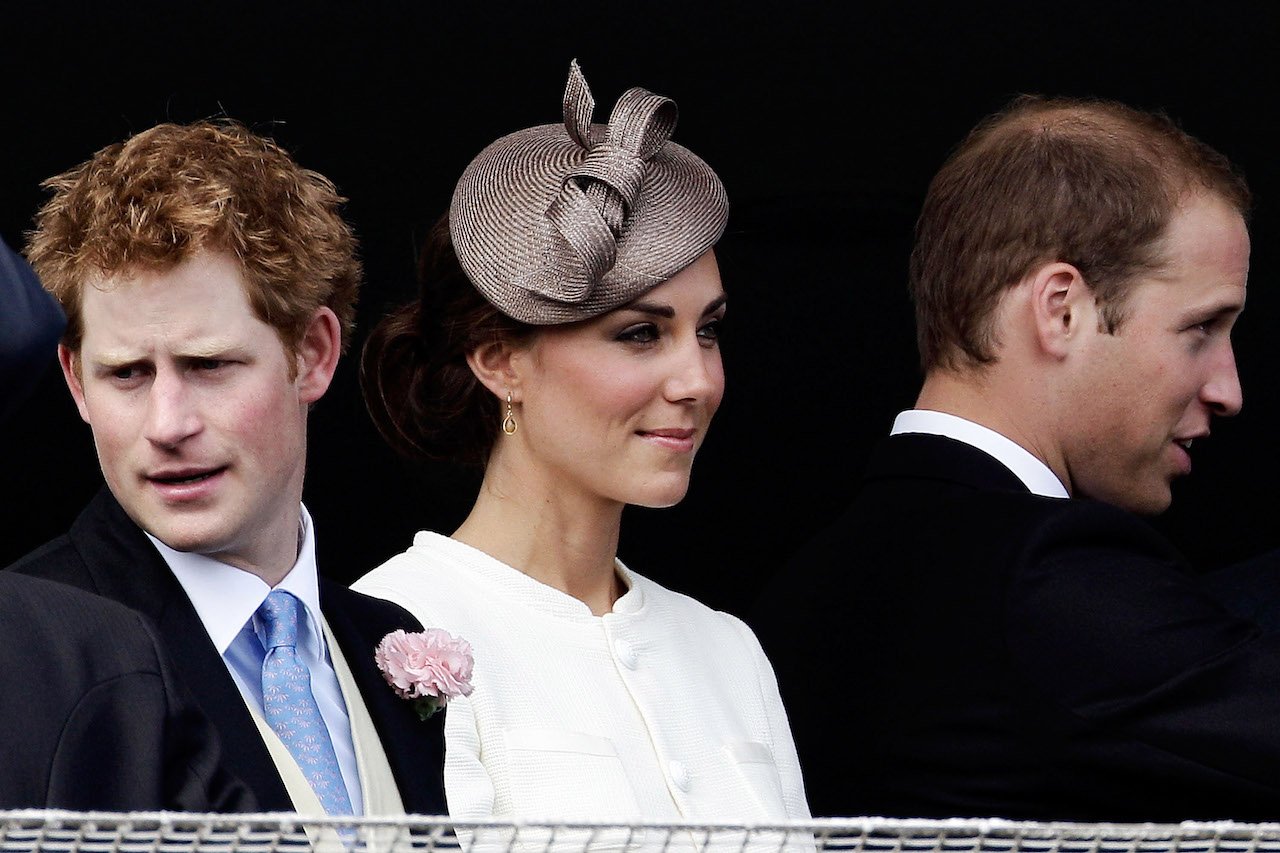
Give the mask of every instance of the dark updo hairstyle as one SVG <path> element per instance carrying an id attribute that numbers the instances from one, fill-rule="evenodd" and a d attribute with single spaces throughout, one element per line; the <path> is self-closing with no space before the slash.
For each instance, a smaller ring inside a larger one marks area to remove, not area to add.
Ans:
<path id="1" fill-rule="evenodd" d="M 477 379 L 467 362 L 467 354 L 488 343 L 526 341 L 538 328 L 510 318 L 491 305 L 469 281 L 458 262 L 451 241 L 447 215 L 429 231 L 419 262 L 420 297 L 387 315 L 373 329 L 363 349 L 360 373 L 363 395 L 374 424 L 393 449 L 410 458 L 440 460 L 483 466 L 494 444 L 501 421 L 501 402 Z"/>

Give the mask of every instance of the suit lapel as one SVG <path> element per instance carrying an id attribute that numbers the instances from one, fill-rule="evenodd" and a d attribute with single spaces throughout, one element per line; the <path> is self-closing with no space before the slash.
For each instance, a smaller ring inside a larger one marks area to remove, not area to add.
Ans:
<path id="1" fill-rule="evenodd" d="M 356 593 L 338 584 L 321 579 L 321 606 L 330 629 L 340 648 L 375 726 L 393 773 L 405 811 L 415 814 L 446 814 L 443 784 L 444 713 L 437 714 L 425 722 L 418 719 L 410 704 L 392 691 L 374 662 L 374 650 L 383 636 L 397 629 L 420 630 L 420 625 L 396 605 Z"/>
<path id="2" fill-rule="evenodd" d="M 396 782 L 379 735 L 370 715 L 362 693 L 354 680 L 345 655 L 327 623 L 322 617 L 323 628 L 329 648 L 333 668 L 345 702 L 363 795 L 365 814 L 382 816 L 403 815 L 405 811 Z"/>
<path id="3" fill-rule="evenodd" d="M 219 732 L 226 766 L 253 790 L 263 811 L 293 810 L 291 802 L 268 751 L 231 676 L 180 584 L 141 529 L 130 519 L 107 489 L 103 488 L 70 529 L 70 538 L 84 561 L 97 593 L 125 604 L 151 619 L 180 677 Z"/>
<path id="4" fill-rule="evenodd" d="M 253 790 L 263 811 L 292 811 L 292 802 L 236 686 L 180 584 L 142 531 L 134 524 L 107 489 L 103 488 L 72 526 L 69 536 L 86 567 L 94 592 L 123 603 L 150 618 L 183 681 L 217 729 L 223 742 L 226 765 Z M 398 606 L 357 593 L 321 578 L 320 589 L 322 611 L 350 667 L 385 750 L 407 812 L 422 814 L 446 814 L 442 774 L 444 750 L 443 713 L 426 722 L 420 721 L 408 703 L 394 695 L 373 661 L 374 648 L 384 635 L 396 629 L 419 630 L 421 626 Z"/>

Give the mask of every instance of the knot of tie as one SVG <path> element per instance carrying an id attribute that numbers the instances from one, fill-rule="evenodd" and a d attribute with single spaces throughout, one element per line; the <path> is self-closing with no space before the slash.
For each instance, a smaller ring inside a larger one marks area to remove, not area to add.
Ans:
<path id="1" fill-rule="evenodd" d="M 268 651 L 281 646 L 296 647 L 299 627 L 299 609 L 300 601 L 290 593 L 280 590 L 272 590 L 259 608 L 258 613 L 266 634 L 265 646 Z"/>

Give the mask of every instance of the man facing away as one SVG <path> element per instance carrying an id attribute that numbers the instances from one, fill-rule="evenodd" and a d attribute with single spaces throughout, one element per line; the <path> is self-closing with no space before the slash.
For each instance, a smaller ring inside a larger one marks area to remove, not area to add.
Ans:
<path id="1" fill-rule="evenodd" d="M 0 764 L 0 808 L 61 808 L 97 810 L 151 810 L 222 811 L 255 809 L 247 793 L 221 767 L 217 737 L 177 684 L 151 631 L 137 614 L 117 604 L 69 587 L 15 574 L 0 574 L 0 729 L 5 733 L 4 760 Z M 0 417 L 16 409 L 51 358 L 65 319 L 24 261 L 0 241 Z"/>
<path id="2" fill-rule="evenodd" d="M 392 629 L 420 627 L 406 612 L 317 577 L 315 526 L 301 503 L 309 407 L 325 394 L 350 333 L 360 275 L 354 236 L 337 211 L 342 200 L 326 178 L 298 167 L 281 148 L 233 123 L 200 123 L 188 126 L 161 125 L 97 152 L 90 160 L 45 183 L 54 193 L 38 214 L 27 254 L 69 318 L 58 359 L 79 412 L 91 428 L 106 483 L 68 532 L 14 564 L 17 571 L 68 583 L 126 604 L 150 619 L 176 668 L 220 733 L 232 771 L 251 787 L 263 809 L 318 814 L 443 813 L 441 721 L 422 722 L 384 681 L 373 662 L 376 643 Z"/>
<path id="3" fill-rule="evenodd" d="M 950 157 L 930 186 L 917 227 L 910 277 L 925 378 L 915 409 L 901 414 L 873 457 L 853 504 L 840 521 L 794 560 L 785 587 L 757 614 L 792 717 L 815 813 L 1095 820 L 1280 819 L 1280 642 L 1228 614 L 1201 592 L 1180 555 L 1135 514 L 1159 513 L 1170 504 L 1170 481 L 1191 471 L 1193 444 L 1208 439 L 1213 417 L 1235 415 L 1242 401 L 1229 333 L 1246 300 L 1248 190 L 1224 158 L 1162 118 L 1112 103 L 1023 98 L 979 125 Z"/>

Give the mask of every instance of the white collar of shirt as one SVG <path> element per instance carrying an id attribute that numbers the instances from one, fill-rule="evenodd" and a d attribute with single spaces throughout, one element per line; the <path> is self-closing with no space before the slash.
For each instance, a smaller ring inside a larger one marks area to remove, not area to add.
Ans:
<path id="1" fill-rule="evenodd" d="M 1046 464 L 1017 443 L 989 428 L 960 417 L 935 411 L 915 409 L 901 412 L 895 420 L 891 434 L 918 433 L 944 436 L 967 444 L 985 452 L 1009 469 L 1034 494 L 1046 497 L 1069 498 L 1069 493 L 1063 484 Z"/>
<path id="2" fill-rule="evenodd" d="M 176 551 L 148 533 L 149 537 L 185 591 L 219 653 L 223 655 L 244 626 L 254 615 L 272 589 L 258 576 L 200 554 Z M 300 505 L 300 544 L 298 556 L 292 569 L 275 588 L 293 593 L 308 610 L 308 636 L 301 641 L 316 650 L 327 649 L 320 630 L 320 609 L 313 523 L 305 506 Z M 322 659 L 328 657 L 322 651 L 318 656 Z"/>

